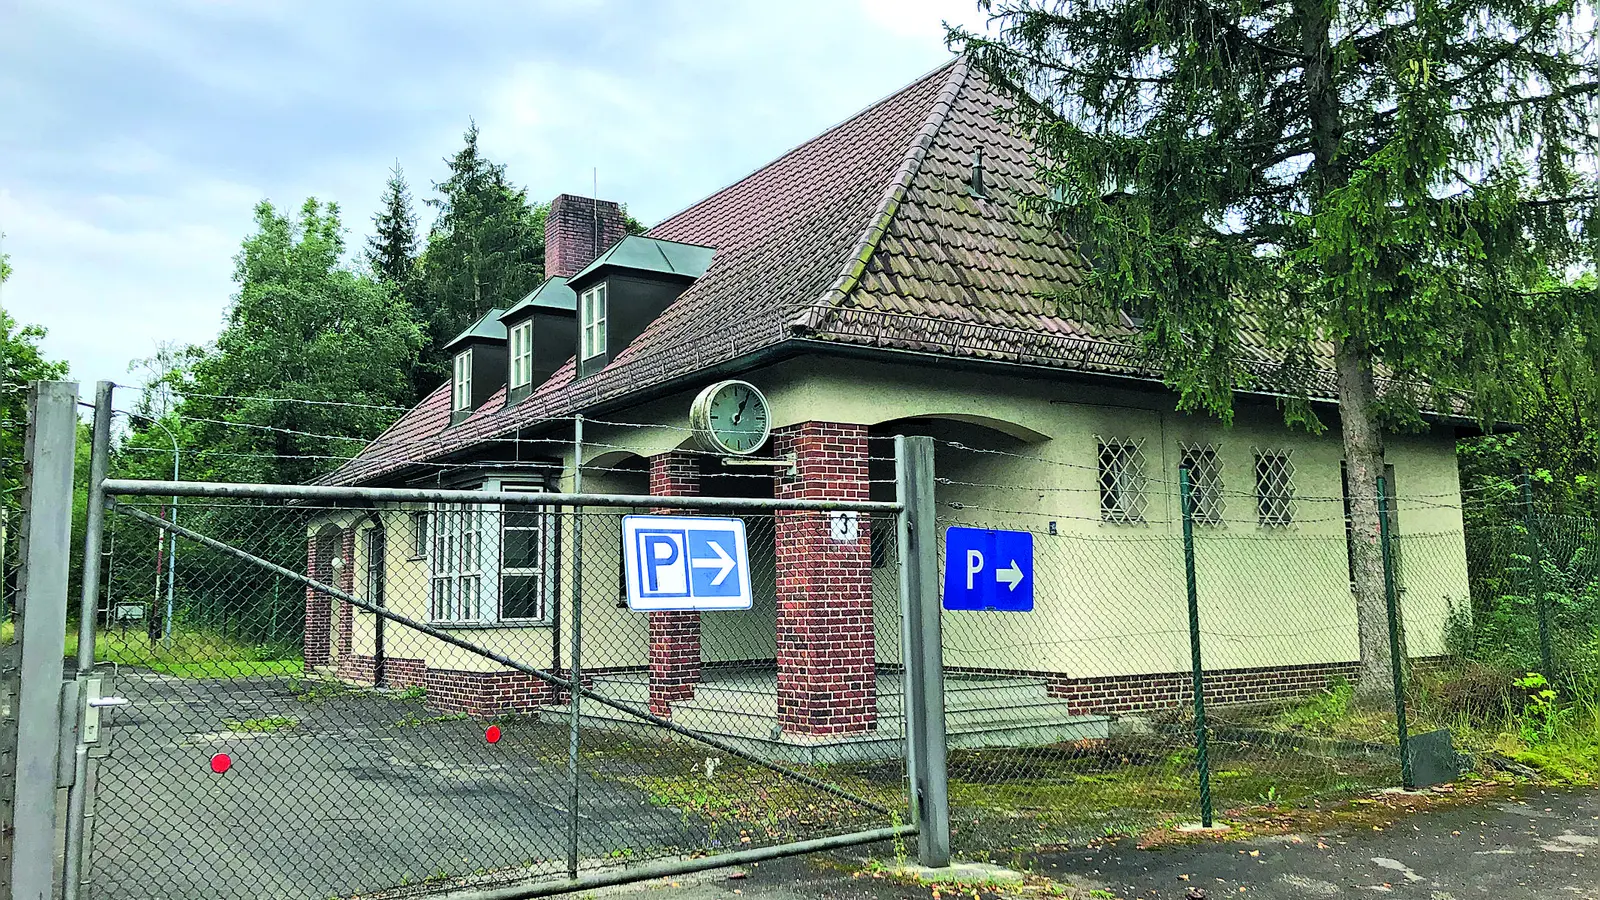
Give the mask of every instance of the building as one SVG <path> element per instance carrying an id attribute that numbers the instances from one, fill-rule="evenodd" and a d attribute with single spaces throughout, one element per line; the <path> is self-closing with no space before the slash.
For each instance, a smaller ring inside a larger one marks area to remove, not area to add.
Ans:
<path id="1" fill-rule="evenodd" d="M 1355 668 L 1356 629 L 1345 555 L 1339 434 L 1290 430 L 1268 394 L 1242 397 L 1234 424 L 1182 413 L 1130 340 L 1138 325 L 1059 302 L 1085 271 L 1071 241 L 1022 208 L 1036 184 L 1027 143 L 998 120 L 1004 101 L 959 58 L 646 232 L 626 237 L 617 204 L 562 194 L 547 217 L 547 282 L 527 297 L 488 314 L 454 341 L 454 376 L 329 479 L 330 483 L 533 490 L 571 489 L 574 475 L 573 415 L 586 417 L 583 489 L 618 494 L 892 498 L 889 437 L 910 432 L 939 438 L 940 508 L 962 523 L 1030 528 L 1039 535 L 1038 606 L 1033 614 L 947 613 L 946 666 L 996 702 L 1053 709 L 1059 725 L 1173 705 L 1187 685 L 1188 641 L 1174 484 L 1181 463 L 1194 472 L 1203 566 L 1238 558 L 1226 582 L 1205 593 L 1207 622 L 1228 622 L 1207 651 L 1224 699 L 1273 699 L 1307 691 Z M 637 613 L 619 607 L 617 531 L 588 534 L 584 548 L 585 672 L 663 715 L 713 721 L 718 672 L 742 671 L 769 694 L 775 741 L 875 735 L 893 714 L 898 630 L 890 530 L 864 521 L 840 538 L 820 516 L 793 514 L 751 523 L 760 588 L 753 610 L 735 613 Z M 464 509 L 394 510 L 328 519 L 311 534 L 311 565 L 355 591 L 382 587 L 388 607 L 470 632 L 492 648 L 561 671 L 571 597 L 570 521 L 527 512 L 486 519 Z M 425 684 L 433 701 L 474 712 L 534 709 L 560 701 L 545 685 L 417 636 L 386 644 L 385 684 Z M 764 395 L 771 439 L 752 449 L 772 467 L 727 465 L 695 441 L 688 423 L 698 393 L 727 379 L 750 383 Z M 369 684 L 375 677 L 375 617 L 308 595 L 305 662 Z M 1388 445 L 1393 477 L 1408 496 L 1458 497 L 1454 421 L 1439 417 L 1427 433 L 1395 436 Z M 1445 600 L 1467 597 L 1465 553 L 1460 543 L 1403 559 L 1404 572 Z M 1410 621 L 1411 656 L 1438 654 L 1444 606 L 1419 604 Z M 1398 511 L 1405 529 L 1460 532 L 1459 508 L 1439 502 Z"/>

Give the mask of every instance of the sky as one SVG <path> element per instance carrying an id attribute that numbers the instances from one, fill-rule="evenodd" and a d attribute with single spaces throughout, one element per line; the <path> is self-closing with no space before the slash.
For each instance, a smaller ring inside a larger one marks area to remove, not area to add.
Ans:
<path id="1" fill-rule="evenodd" d="M 18 321 L 46 327 L 45 354 L 69 361 L 73 379 L 138 383 L 129 362 L 152 355 L 161 343 L 206 343 L 218 334 L 234 290 L 232 260 L 262 198 L 292 209 L 309 196 L 340 203 L 352 251 L 363 245 L 389 169 L 401 164 L 421 207 L 471 120 L 481 128 L 480 146 L 537 200 L 564 192 L 590 194 L 597 170 L 600 196 L 626 203 L 634 217 L 651 224 L 726 185 L 949 59 L 942 22 L 982 27 L 975 0 L 565 0 L 553 2 L 230 0 L 0 0 L 0 247 L 16 271 L 0 290 L 0 302 Z"/>

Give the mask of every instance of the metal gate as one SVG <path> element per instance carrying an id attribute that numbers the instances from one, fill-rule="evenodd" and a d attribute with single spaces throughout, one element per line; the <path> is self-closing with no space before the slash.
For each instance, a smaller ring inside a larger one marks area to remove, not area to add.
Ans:
<path id="1" fill-rule="evenodd" d="M 78 657 L 62 780 L 70 784 L 63 881 L 67 898 L 312 897 L 430 893 L 503 898 L 542 895 L 877 841 L 917 841 L 923 862 L 947 862 L 937 601 L 932 576 L 931 450 L 913 438 L 897 443 L 898 495 L 894 501 L 786 500 L 538 492 L 390 489 L 106 480 L 111 390 L 103 383 L 97 403 Z M 644 512 L 737 522 L 747 540 L 751 608 L 735 612 L 633 611 L 623 598 L 625 516 Z"/>

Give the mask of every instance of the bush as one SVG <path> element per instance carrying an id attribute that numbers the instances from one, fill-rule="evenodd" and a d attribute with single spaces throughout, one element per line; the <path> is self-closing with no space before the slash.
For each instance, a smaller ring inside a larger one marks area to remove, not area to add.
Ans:
<path id="1" fill-rule="evenodd" d="M 1471 661 L 1456 666 L 1433 672 L 1418 672 L 1414 680 L 1416 693 L 1421 704 L 1438 719 L 1445 721 L 1467 721 L 1475 724 L 1504 723 L 1521 707 L 1522 693 L 1516 686 L 1516 680 L 1525 673 L 1517 669 Z"/>

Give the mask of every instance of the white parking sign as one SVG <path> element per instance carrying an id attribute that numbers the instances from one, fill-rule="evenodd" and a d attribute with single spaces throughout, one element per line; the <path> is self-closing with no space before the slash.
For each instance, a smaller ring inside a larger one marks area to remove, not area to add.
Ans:
<path id="1" fill-rule="evenodd" d="M 752 597 L 744 522 L 737 518 L 713 518 L 664 515 L 630 515 L 623 518 L 623 551 L 629 608 L 649 611 L 750 609 Z"/>

